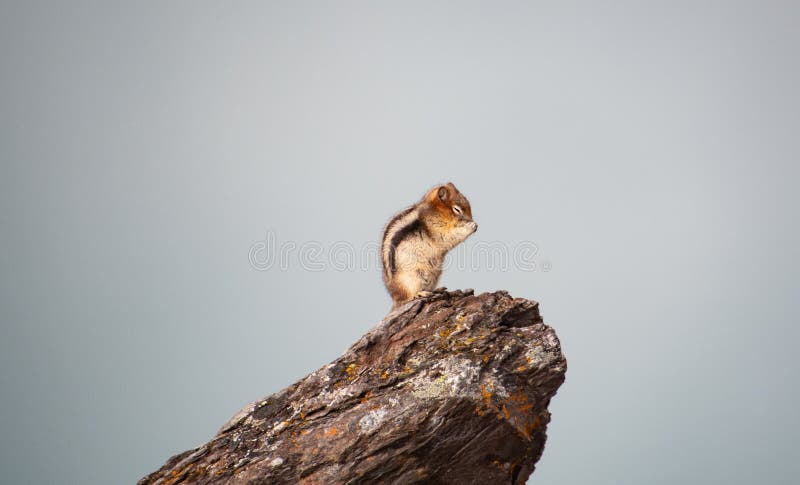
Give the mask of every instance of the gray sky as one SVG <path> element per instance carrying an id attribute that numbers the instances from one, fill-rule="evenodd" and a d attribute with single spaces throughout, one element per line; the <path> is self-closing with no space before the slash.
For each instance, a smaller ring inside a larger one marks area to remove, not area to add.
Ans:
<path id="1" fill-rule="evenodd" d="M 535 244 L 534 269 L 514 261 L 504 268 L 485 262 L 449 266 L 441 283 L 451 288 L 499 289 L 540 301 L 545 320 L 557 329 L 570 365 L 566 382 L 552 403 L 548 445 L 531 482 L 539 484 L 790 484 L 800 473 L 796 302 L 800 288 L 797 184 L 800 158 L 800 8 L 796 2 L 401 2 L 53 2 L 0 3 L 0 434 L 2 484 L 131 484 L 173 454 L 203 443 L 242 405 L 278 390 L 334 358 L 383 316 L 391 304 L 373 260 L 362 258 L 342 270 L 328 256 L 357 255 L 376 243 L 385 220 L 439 182 L 453 181 L 470 199 L 479 230 L 461 250 L 466 260 L 487 242 L 512 252 Z M 257 269 L 249 259 L 272 238 L 290 251 L 285 268 Z"/>

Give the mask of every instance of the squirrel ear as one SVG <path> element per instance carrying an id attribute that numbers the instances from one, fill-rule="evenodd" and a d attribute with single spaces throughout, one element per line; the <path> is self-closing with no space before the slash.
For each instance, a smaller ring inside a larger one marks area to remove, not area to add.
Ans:
<path id="1" fill-rule="evenodd" d="M 447 186 L 440 186 L 438 190 L 438 198 L 443 201 L 447 200 L 449 197 L 449 190 Z"/>

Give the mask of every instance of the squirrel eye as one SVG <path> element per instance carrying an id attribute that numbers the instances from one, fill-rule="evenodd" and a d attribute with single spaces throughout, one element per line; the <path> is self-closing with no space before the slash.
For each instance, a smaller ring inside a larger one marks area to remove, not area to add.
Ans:
<path id="1" fill-rule="evenodd" d="M 458 215 L 461 215 L 462 213 L 462 211 L 460 207 L 456 205 L 455 204 L 452 208 L 454 212 Z"/>

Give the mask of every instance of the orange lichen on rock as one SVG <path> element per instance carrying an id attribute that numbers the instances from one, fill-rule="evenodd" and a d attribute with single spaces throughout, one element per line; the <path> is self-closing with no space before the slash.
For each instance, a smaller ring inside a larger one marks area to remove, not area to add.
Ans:
<path id="1" fill-rule="evenodd" d="M 534 406 L 523 392 L 519 391 L 510 395 L 503 405 L 503 413 L 505 416 L 518 432 L 527 439 L 530 439 L 533 431 L 539 424 L 540 421 L 539 416 L 534 416 L 531 414 Z"/>
<path id="2" fill-rule="evenodd" d="M 485 385 L 481 384 L 480 387 L 480 392 L 485 404 L 489 407 L 494 408 L 494 407 L 491 400 L 492 396 L 491 392 L 487 390 Z"/>
<path id="3" fill-rule="evenodd" d="M 347 376 L 348 381 L 350 381 L 354 380 L 357 376 L 358 364 L 354 363 L 350 363 L 345 369 L 345 372 Z"/>

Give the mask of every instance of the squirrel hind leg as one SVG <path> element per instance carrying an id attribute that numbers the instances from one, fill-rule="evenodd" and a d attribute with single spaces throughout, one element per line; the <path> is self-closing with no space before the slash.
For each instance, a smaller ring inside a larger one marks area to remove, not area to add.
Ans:
<path id="1" fill-rule="evenodd" d="M 396 308 L 408 301 L 411 300 L 413 295 L 410 295 L 407 289 L 401 285 L 397 284 L 395 281 L 391 281 L 386 285 L 389 293 L 393 301 L 393 308 Z"/>
<path id="2" fill-rule="evenodd" d="M 392 310 L 394 310 L 406 303 L 413 300 L 427 298 L 441 292 L 436 290 L 432 291 L 422 290 L 411 296 L 407 296 L 406 292 L 401 292 L 401 296 L 397 299 L 393 293 L 392 295 L 393 303 Z"/>

